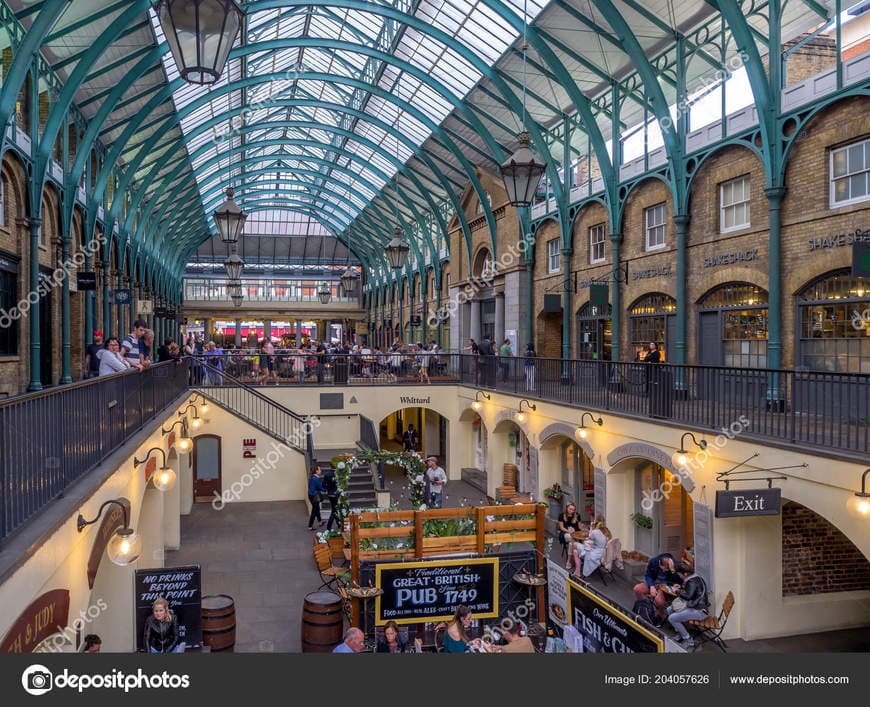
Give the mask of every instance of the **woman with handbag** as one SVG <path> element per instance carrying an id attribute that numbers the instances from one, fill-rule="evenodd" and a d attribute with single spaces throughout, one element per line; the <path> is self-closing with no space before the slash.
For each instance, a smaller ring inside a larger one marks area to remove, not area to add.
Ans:
<path id="1" fill-rule="evenodd" d="M 686 621 L 704 619 L 707 615 L 708 602 L 706 582 L 687 565 L 680 563 L 675 570 L 684 579 L 682 588 L 678 589 L 676 597 L 668 608 L 668 620 L 680 636 L 679 643 L 685 648 L 693 648 L 695 644 L 684 625 Z"/>

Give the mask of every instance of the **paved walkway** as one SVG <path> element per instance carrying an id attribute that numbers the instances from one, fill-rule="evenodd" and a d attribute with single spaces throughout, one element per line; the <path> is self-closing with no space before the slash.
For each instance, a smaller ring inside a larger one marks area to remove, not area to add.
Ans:
<path id="1" fill-rule="evenodd" d="M 191 514 L 182 518 L 180 550 L 166 553 L 166 566 L 200 564 L 202 568 L 202 594 L 227 594 L 234 598 L 237 630 L 235 651 L 240 652 L 301 652 L 301 619 L 304 597 L 319 587 L 320 581 L 312 556 L 312 533 L 305 528 L 308 515 L 304 502 L 293 502 L 231 503 L 218 512 L 208 503 L 195 503 Z"/>

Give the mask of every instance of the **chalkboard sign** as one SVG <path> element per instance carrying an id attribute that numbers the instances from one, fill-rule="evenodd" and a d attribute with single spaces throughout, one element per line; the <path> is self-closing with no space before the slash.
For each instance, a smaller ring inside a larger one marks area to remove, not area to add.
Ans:
<path id="1" fill-rule="evenodd" d="M 568 579 L 568 623 L 576 629 L 583 638 L 583 652 L 596 653 L 631 653 L 664 652 L 664 639 L 643 626 L 632 616 L 612 606 L 573 580 Z"/>
<path id="2" fill-rule="evenodd" d="M 472 558 L 404 563 L 378 564 L 375 569 L 375 585 L 383 589 L 383 594 L 375 599 L 376 625 L 382 625 L 391 619 L 400 624 L 445 621 L 452 619 L 457 607 L 461 604 L 468 606 L 477 618 L 491 618 L 499 616 L 498 593 L 499 557 L 485 558 Z"/>
<path id="3" fill-rule="evenodd" d="M 694 569 L 705 581 L 710 592 L 714 591 L 713 560 L 713 510 L 703 503 L 693 502 L 693 528 L 694 550 Z"/>
<path id="4" fill-rule="evenodd" d="M 136 643 L 138 648 L 143 649 L 143 637 L 146 618 L 152 613 L 153 602 L 159 597 L 163 597 L 169 602 L 170 610 L 178 622 L 180 641 L 185 643 L 188 647 L 201 645 L 202 639 L 201 616 L 201 570 L 199 565 L 179 567 L 144 569 L 135 571 Z"/>

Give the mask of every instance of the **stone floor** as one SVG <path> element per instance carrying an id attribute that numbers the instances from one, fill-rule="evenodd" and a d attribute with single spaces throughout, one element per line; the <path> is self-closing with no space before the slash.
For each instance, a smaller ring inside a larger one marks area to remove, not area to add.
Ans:
<path id="1" fill-rule="evenodd" d="M 306 527 L 308 514 L 304 502 L 229 503 L 220 511 L 215 511 L 209 503 L 195 504 L 190 515 L 182 517 L 182 548 L 166 554 L 167 567 L 199 563 L 202 567 L 203 594 L 227 594 L 234 598 L 237 624 L 236 652 L 301 652 L 301 616 L 304 596 L 317 589 L 320 583 L 311 552 L 312 536 Z M 752 641 L 728 639 L 729 652 L 819 652 L 870 651 L 870 628 L 865 628 Z M 590 582 L 593 587 L 620 605 L 630 608 L 634 601 L 631 584 L 624 580 L 609 581 L 605 588 L 594 576 Z M 447 484 L 445 506 L 458 506 L 464 498 L 468 506 L 482 501 L 480 492 L 464 482 L 452 481 Z M 405 488 L 401 474 L 387 476 L 388 488 Z M 554 561 L 563 562 L 559 544 L 554 541 L 550 556 Z M 718 652 L 714 646 L 704 646 L 704 652 Z M 408 507 L 408 502 L 399 497 L 401 507 Z"/>

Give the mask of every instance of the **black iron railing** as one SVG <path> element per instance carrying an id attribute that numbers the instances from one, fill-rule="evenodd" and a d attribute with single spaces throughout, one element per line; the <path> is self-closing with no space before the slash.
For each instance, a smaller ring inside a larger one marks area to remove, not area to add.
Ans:
<path id="1" fill-rule="evenodd" d="M 99 464 L 150 421 L 157 417 L 188 388 L 188 363 L 170 363 L 153 365 L 141 372 L 125 372 L 0 401 L 0 539 L 8 536 L 62 493 L 73 483 Z"/>
<path id="2" fill-rule="evenodd" d="M 266 396 L 257 389 L 226 372 L 209 361 L 193 361 L 191 369 L 193 387 L 203 395 L 232 413 L 244 419 L 251 424 L 276 438 L 288 446 L 304 454 L 309 465 L 313 459 L 313 449 L 311 425 L 307 419 Z"/>
<path id="3" fill-rule="evenodd" d="M 663 420 L 692 427 L 713 430 L 740 426 L 744 436 L 870 455 L 870 374 L 699 366 L 608 361 L 437 354 L 333 355 L 279 351 L 273 356 L 241 351 L 220 355 L 222 367 L 248 383 L 272 385 L 406 385 L 420 383 L 462 385 L 520 395 L 531 399 L 555 402 L 588 410 Z"/>

